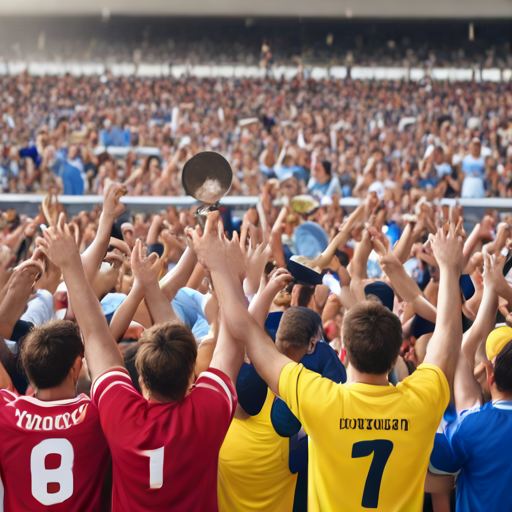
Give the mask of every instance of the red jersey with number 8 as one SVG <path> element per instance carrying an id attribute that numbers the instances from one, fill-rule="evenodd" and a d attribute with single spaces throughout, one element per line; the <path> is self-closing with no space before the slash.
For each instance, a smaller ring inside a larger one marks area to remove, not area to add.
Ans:
<path id="1" fill-rule="evenodd" d="M 211 368 L 199 376 L 191 393 L 180 401 L 169 403 L 150 403 L 133 388 L 128 372 L 116 367 L 97 378 L 92 389 L 92 401 L 98 408 L 103 429 L 111 449 L 113 465 L 113 503 L 112 512 L 142 512 L 171 510 L 175 512 L 218 512 L 217 489 L 218 459 L 220 449 L 234 414 L 236 406 L 236 393 L 230 379 L 223 372 Z"/>
<path id="2" fill-rule="evenodd" d="M 74 399 L 45 402 L 32 397 L 17 395 L 4 389 L 0 391 L 0 459 L 4 489 L 4 512 L 47 512 L 96 512 L 100 510 L 101 492 L 105 470 L 109 457 L 108 445 L 102 431 L 97 410 L 86 395 L 80 395 Z"/>

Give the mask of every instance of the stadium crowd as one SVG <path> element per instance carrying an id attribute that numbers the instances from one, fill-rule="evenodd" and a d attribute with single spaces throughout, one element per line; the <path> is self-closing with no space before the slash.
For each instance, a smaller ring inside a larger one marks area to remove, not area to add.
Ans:
<path id="1" fill-rule="evenodd" d="M 88 510 L 265 511 L 448 511 L 455 487 L 457 512 L 512 509 L 508 488 L 512 394 L 512 305 L 511 270 L 512 226 L 490 210 L 469 234 L 464 231 L 462 207 L 445 208 L 423 196 L 416 203 L 415 215 L 402 215 L 379 190 L 369 190 L 359 206 L 348 215 L 335 201 L 323 205 L 286 187 L 289 201 L 279 201 L 279 187 L 265 184 L 257 208 L 248 210 L 239 224 L 229 210 L 212 211 L 201 230 L 194 209 L 179 211 L 171 207 L 151 217 L 128 215 L 120 199 L 130 188 L 129 176 L 124 185 L 104 179 L 102 207 L 71 217 L 53 194 L 47 196 L 37 217 L 28 218 L 11 209 L 1 215 L 0 300 L 0 463 L 6 511 Z M 372 166 L 385 162 L 385 152 L 374 151 Z"/>
<path id="2" fill-rule="evenodd" d="M 2 89 L 0 96 L 0 172 L 0 183 L 4 192 L 57 192 L 67 194 L 102 194 L 106 178 L 124 181 L 131 195 L 182 195 L 180 172 L 185 161 L 199 151 L 212 150 L 224 154 L 232 164 L 235 175 L 232 195 L 257 195 L 265 182 L 289 195 L 292 188 L 329 203 L 333 195 L 363 197 L 372 189 L 403 212 L 420 197 L 510 197 L 512 193 L 512 158 L 511 89 L 509 83 L 476 83 L 368 81 L 308 80 L 301 75 L 291 80 L 164 78 L 159 79 L 99 77 L 35 77 L 23 75 L 0 78 Z M 122 148 L 112 156 L 105 148 Z"/>

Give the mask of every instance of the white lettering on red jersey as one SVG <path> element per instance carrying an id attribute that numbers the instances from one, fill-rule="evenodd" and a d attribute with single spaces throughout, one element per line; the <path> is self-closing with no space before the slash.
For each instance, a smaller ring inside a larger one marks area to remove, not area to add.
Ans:
<path id="1" fill-rule="evenodd" d="M 120 367 L 109 371 L 97 378 L 92 388 L 92 401 L 98 408 L 103 429 L 111 449 L 113 464 L 113 503 L 112 512 L 142 512 L 160 510 L 171 510 L 175 512 L 218 512 L 217 477 L 219 451 L 235 412 L 237 401 L 236 392 L 230 379 L 223 372 L 212 368 L 200 375 L 191 393 L 180 401 L 171 403 L 150 403 L 133 388 L 128 372 Z"/>
<path id="2" fill-rule="evenodd" d="M 30 396 L 20 396 L 8 390 L 0 390 L 0 460 L 4 490 L 4 512 L 11 512 L 96 512 L 100 510 L 101 491 L 105 470 L 109 457 L 108 445 L 102 431 L 97 409 L 86 395 L 80 395 L 74 399 L 46 402 Z"/>

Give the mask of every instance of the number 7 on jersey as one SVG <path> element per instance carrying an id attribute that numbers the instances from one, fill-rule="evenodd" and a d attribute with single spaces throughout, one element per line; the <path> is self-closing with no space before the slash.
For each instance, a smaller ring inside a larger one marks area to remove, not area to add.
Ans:
<path id="1" fill-rule="evenodd" d="M 352 451 L 352 458 L 356 458 L 369 457 L 373 452 L 373 457 L 367 477 L 362 498 L 361 506 L 365 508 L 377 508 L 378 504 L 383 472 L 394 446 L 392 442 L 388 440 L 373 440 L 371 441 L 363 441 L 354 443 Z"/>

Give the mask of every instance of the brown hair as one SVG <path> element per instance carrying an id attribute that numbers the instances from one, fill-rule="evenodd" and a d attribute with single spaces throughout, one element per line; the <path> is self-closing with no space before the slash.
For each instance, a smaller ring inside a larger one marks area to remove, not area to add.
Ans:
<path id="1" fill-rule="evenodd" d="M 53 320 L 31 330 L 24 340 L 21 351 L 21 359 L 24 369 L 31 384 L 37 389 L 47 389 L 60 385 L 66 378 L 78 357 L 84 357 L 84 348 L 77 325 L 71 321 L 61 320 Z"/>
<path id="2" fill-rule="evenodd" d="M 183 324 L 171 322 L 154 326 L 143 333 L 140 339 L 140 347 L 135 358 L 135 367 L 146 387 L 157 400 L 164 401 L 176 401 L 181 399 L 186 395 L 190 377 L 194 369 L 197 356 L 197 347 L 195 339 L 190 329 Z"/>
<path id="3" fill-rule="evenodd" d="M 292 306 L 283 313 L 276 336 L 276 341 L 281 342 L 287 342 L 293 347 L 297 349 L 307 348 L 310 340 L 318 335 L 322 332 L 322 320 L 318 313 L 310 309 L 304 307 Z"/>
<path id="4" fill-rule="evenodd" d="M 345 315 L 343 323 L 343 342 L 348 354 L 350 362 L 358 371 L 363 373 L 381 375 L 389 372 L 398 357 L 402 342 L 402 328 L 399 318 L 380 303 L 373 301 L 364 301 L 351 308 Z"/>

